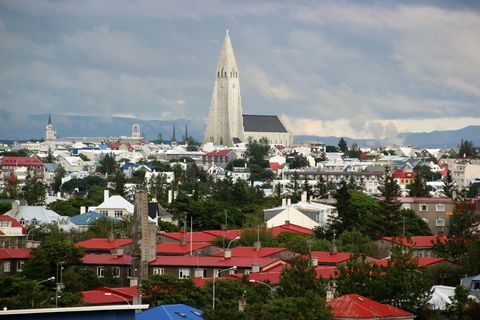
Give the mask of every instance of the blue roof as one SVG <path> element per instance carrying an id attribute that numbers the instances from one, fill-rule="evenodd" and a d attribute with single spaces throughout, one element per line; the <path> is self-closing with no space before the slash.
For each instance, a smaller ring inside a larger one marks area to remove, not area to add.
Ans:
<path id="1" fill-rule="evenodd" d="M 95 211 L 90 211 L 88 212 L 71 217 L 70 216 L 70 221 L 75 224 L 78 225 L 88 225 L 97 220 L 100 219 L 104 218 L 109 220 L 114 219 L 116 224 L 117 223 L 121 221 L 120 220 L 109 217 Z"/>
<path id="2" fill-rule="evenodd" d="M 46 171 L 51 172 L 55 172 L 57 170 L 58 166 L 58 164 L 54 163 L 44 163 L 44 168 L 45 166 Z"/>
<path id="3" fill-rule="evenodd" d="M 186 320 L 203 320 L 202 313 L 203 315 L 203 311 L 183 304 L 171 304 L 169 305 L 161 305 L 143 312 L 135 314 L 135 320 L 150 320 L 157 319 Z"/>
<path id="4" fill-rule="evenodd" d="M 122 170 L 127 170 L 131 168 L 133 168 L 146 167 L 150 169 L 152 168 L 152 164 L 151 163 L 141 164 L 130 163 L 126 163 L 122 166 Z"/>

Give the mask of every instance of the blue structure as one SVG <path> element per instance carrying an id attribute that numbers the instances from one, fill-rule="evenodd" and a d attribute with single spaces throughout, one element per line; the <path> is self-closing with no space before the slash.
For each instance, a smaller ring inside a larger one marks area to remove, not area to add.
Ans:
<path id="1" fill-rule="evenodd" d="M 76 225 L 79 226 L 87 226 L 91 224 L 93 222 L 99 219 L 115 220 L 114 221 L 114 223 L 117 223 L 122 222 L 118 219 L 115 219 L 111 217 L 107 216 L 104 215 L 95 211 L 91 211 L 71 217 L 70 216 L 70 221 Z"/>
<path id="2" fill-rule="evenodd" d="M 203 320 L 203 311 L 183 304 L 171 304 L 169 305 L 161 305 L 157 307 L 149 309 L 143 312 L 136 314 L 135 320 L 174 320 Z"/>

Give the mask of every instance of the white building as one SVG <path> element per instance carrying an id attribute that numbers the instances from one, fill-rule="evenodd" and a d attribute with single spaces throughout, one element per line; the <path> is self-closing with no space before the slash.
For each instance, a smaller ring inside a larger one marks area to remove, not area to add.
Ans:
<path id="1" fill-rule="evenodd" d="M 49 115 L 48 123 L 46 127 L 45 136 L 45 141 L 48 142 L 53 142 L 57 140 L 56 132 L 51 121 L 51 116 Z"/>
<path id="2" fill-rule="evenodd" d="M 115 195 L 110 197 L 108 190 L 104 190 L 104 200 L 99 206 L 95 207 L 89 207 L 87 211 L 95 211 L 110 217 L 119 219 L 125 216 L 134 214 L 134 205 L 132 204 L 121 196 Z"/>
<path id="3" fill-rule="evenodd" d="M 331 219 L 337 216 L 337 211 L 336 207 L 323 204 L 304 201 L 293 204 L 283 202 L 282 207 L 278 207 L 264 210 L 264 219 L 267 225 L 267 228 L 270 228 L 286 224 L 293 224 L 308 228 L 313 228 L 319 226 L 324 226 L 330 223 Z"/>

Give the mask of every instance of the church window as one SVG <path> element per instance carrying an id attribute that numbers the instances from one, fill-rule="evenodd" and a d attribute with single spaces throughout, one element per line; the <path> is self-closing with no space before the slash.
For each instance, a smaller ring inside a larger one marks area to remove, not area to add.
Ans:
<path id="1" fill-rule="evenodd" d="M 220 72 L 217 72 L 217 77 L 220 77 Z"/>
<path id="2" fill-rule="evenodd" d="M 227 72 L 225 70 L 224 75 L 225 79 L 227 76 Z"/>

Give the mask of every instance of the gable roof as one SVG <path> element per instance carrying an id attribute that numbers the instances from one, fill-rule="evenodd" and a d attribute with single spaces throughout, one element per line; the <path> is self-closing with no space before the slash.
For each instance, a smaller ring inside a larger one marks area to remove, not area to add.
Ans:
<path id="1" fill-rule="evenodd" d="M 288 232 L 300 234 L 312 234 L 314 233 L 313 229 L 306 228 L 298 225 L 292 224 L 286 224 L 282 225 L 271 228 L 271 231 L 273 236 L 277 236 L 282 233 L 284 232 Z"/>
<path id="2" fill-rule="evenodd" d="M 110 197 L 100 204 L 97 208 L 98 209 L 126 209 L 128 212 L 133 213 L 134 211 L 134 205 L 121 196 L 119 195 L 115 195 Z"/>
<path id="3" fill-rule="evenodd" d="M 239 246 L 232 248 L 231 255 L 233 257 L 257 258 L 269 257 L 279 253 L 290 249 L 284 248 L 262 247 L 257 251 L 254 247 Z M 223 252 L 218 253 L 214 256 L 223 256 Z"/>
<path id="4" fill-rule="evenodd" d="M 172 304 L 168 305 L 161 305 L 136 314 L 135 316 L 135 320 L 149 320 L 158 319 L 181 320 L 203 320 L 203 311 L 189 306 L 184 304 Z"/>
<path id="5" fill-rule="evenodd" d="M 197 232 L 160 232 L 159 234 L 166 237 L 180 241 L 183 236 L 187 237 L 186 238 L 186 241 L 190 242 L 212 242 L 217 236 L 213 234 L 205 232 L 199 231 Z"/>
<path id="6" fill-rule="evenodd" d="M 444 258 L 423 257 L 419 257 L 415 259 L 418 267 L 420 268 L 443 262 L 449 263 L 453 265 L 457 264 Z M 388 265 L 388 261 L 390 260 L 390 257 L 388 257 L 372 262 L 372 264 L 374 264 L 378 266 L 385 267 Z"/>
<path id="7" fill-rule="evenodd" d="M 31 258 L 31 249 L 27 248 L 0 248 L 0 259 L 27 259 Z"/>
<path id="8" fill-rule="evenodd" d="M 137 287 L 124 287 L 114 288 L 103 287 L 92 290 L 81 291 L 83 297 L 83 301 L 88 305 L 111 304 L 115 304 L 119 303 L 124 304 L 126 299 L 128 301 L 132 301 L 134 297 L 138 295 L 138 291 Z M 111 295 L 105 295 L 105 293 L 111 293 Z"/>
<path id="9" fill-rule="evenodd" d="M 83 264 L 96 265 L 131 265 L 131 256 L 129 255 L 122 255 L 102 254 L 87 254 L 81 259 Z"/>
<path id="10" fill-rule="evenodd" d="M 5 221 L 10 221 L 11 223 L 11 227 L 16 228 L 22 228 L 22 233 L 26 234 L 26 230 L 17 220 L 10 216 L 6 215 L 0 215 L 0 220 Z"/>
<path id="11" fill-rule="evenodd" d="M 242 257 L 236 257 L 228 258 L 212 256 L 159 256 L 148 264 L 154 266 L 183 266 L 214 267 L 231 267 L 235 266 L 244 268 L 248 268 L 252 266 L 252 264 L 259 264 L 263 268 L 273 267 L 274 265 L 286 263 L 282 260 L 277 258 L 259 258 L 255 259 Z"/>
<path id="12" fill-rule="evenodd" d="M 393 237 L 382 237 L 381 240 L 383 240 L 399 244 L 408 247 L 414 246 L 417 248 L 432 248 L 434 244 L 438 241 L 445 243 L 448 239 L 444 236 L 411 236 L 410 240 L 404 236 L 399 238 Z"/>
<path id="13" fill-rule="evenodd" d="M 167 254 L 165 255 L 173 254 L 171 255 L 178 254 L 186 254 L 190 252 L 190 250 L 195 251 L 203 249 L 212 246 L 211 244 L 193 243 L 187 243 L 183 245 L 179 243 L 175 242 L 164 242 L 156 245 L 156 253 L 159 254 Z"/>
<path id="14" fill-rule="evenodd" d="M 4 214 L 12 217 L 16 219 L 20 222 L 22 219 L 31 223 L 34 218 L 37 223 L 55 223 L 63 230 L 68 230 L 76 227 L 76 225 L 71 222 L 69 217 L 60 215 L 53 211 L 45 208 L 41 206 L 24 206 L 20 205 L 16 214 L 15 215 L 11 209 Z"/>
<path id="15" fill-rule="evenodd" d="M 311 251 L 311 256 L 317 258 L 319 263 L 337 264 L 340 263 L 350 260 L 352 254 L 348 252 L 343 252 L 331 253 L 328 251 Z"/>
<path id="16" fill-rule="evenodd" d="M 394 318 L 414 317 L 414 315 L 408 312 L 390 305 L 380 303 L 357 294 L 348 294 L 339 297 L 328 302 L 332 310 L 333 317 L 337 319 L 365 319 Z"/>
<path id="17" fill-rule="evenodd" d="M 102 214 L 95 211 L 90 211 L 88 212 L 71 217 L 70 216 L 70 221 L 75 224 L 78 225 L 89 225 L 95 221 L 99 219 L 106 219 L 110 221 L 114 219 L 114 223 L 118 223 L 121 221 L 118 219 L 116 219 Z"/>
<path id="18" fill-rule="evenodd" d="M 43 166 L 43 162 L 37 158 L 35 157 L 3 157 L 1 161 L 1 165 L 4 166 Z"/>
<path id="19" fill-rule="evenodd" d="M 75 243 L 75 246 L 84 248 L 89 249 L 99 249 L 110 250 L 121 247 L 129 245 L 130 245 L 134 242 L 130 239 L 114 239 L 110 240 L 107 238 L 93 238 Z"/>
<path id="20" fill-rule="evenodd" d="M 225 149 L 223 150 L 218 150 L 206 153 L 204 156 L 211 157 L 223 157 L 228 156 L 231 152 L 231 150 Z"/>
<path id="21" fill-rule="evenodd" d="M 280 120 L 277 115 L 243 115 L 243 124 L 245 132 L 269 132 L 288 133 L 285 127 Z"/>

